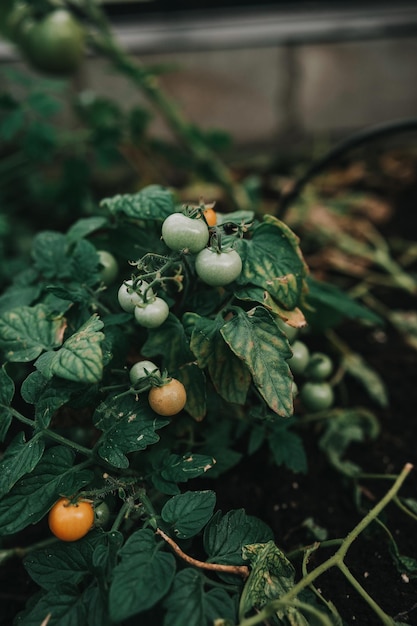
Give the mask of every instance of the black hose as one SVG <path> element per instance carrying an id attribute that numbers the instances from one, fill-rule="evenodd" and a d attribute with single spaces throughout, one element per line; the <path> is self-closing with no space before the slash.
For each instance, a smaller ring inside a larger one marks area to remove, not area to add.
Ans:
<path id="1" fill-rule="evenodd" d="M 366 128 L 351 136 L 337 144 L 328 152 L 310 166 L 306 171 L 295 183 L 292 189 L 286 194 L 282 196 L 278 208 L 277 213 L 282 220 L 285 212 L 300 194 L 306 185 L 311 180 L 344 154 L 361 145 L 387 135 L 405 132 L 411 130 L 417 130 L 417 118 L 407 118 Z"/>

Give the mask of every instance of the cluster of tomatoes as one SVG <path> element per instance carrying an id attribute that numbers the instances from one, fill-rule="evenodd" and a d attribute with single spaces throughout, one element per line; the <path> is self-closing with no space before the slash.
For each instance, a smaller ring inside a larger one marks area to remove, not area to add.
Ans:
<path id="1" fill-rule="evenodd" d="M 33 10 L 31 3 L 22 0 L 16 2 L 8 16 L 6 25 L 9 37 L 20 49 L 29 63 L 35 68 L 43 72 L 51 74 L 64 75 L 72 74 L 79 66 L 84 56 L 85 38 L 84 29 L 68 10 L 61 7 L 40 15 Z"/>
<path id="2" fill-rule="evenodd" d="M 305 409 L 312 412 L 323 411 L 331 408 L 334 402 L 334 394 L 333 387 L 329 380 L 333 372 L 333 363 L 330 357 L 326 354 L 322 352 L 314 352 L 310 353 L 308 346 L 298 338 L 298 330 L 281 321 L 280 326 L 285 333 L 291 344 L 292 352 L 292 356 L 288 361 L 292 373 L 296 380 L 302 380 L 299 391 L 297 384 L 294 382 L 294 395 L 298 394 Z"/>
<path id="3" fill-rule="evenodd" d="M 132 385 L 139 390 L 148 391 L 148 401 L 150 406 L 158 415 L 170 417 L 180 412 L 185 406 L 187 399 L 187 394 L 184 386 L 178 379 L 166 376 L 161 374 L 158 368 L 153 362 L 146 360 L 142 360 L 134 364 L 129 371 L 130 380 Z"/>

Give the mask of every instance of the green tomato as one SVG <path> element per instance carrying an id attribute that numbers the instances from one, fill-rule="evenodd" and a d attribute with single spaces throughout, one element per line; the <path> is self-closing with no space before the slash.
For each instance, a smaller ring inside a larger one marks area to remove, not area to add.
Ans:
<path id="1" fill-rule="evenodd" d="M 298 335 L 298 328 L 295 328 L 291 326 L 282 320 L 281 318 L 277 317 L 276 322 L 280 329 L 281 330 L 286 334 L 287 338 L 290 343 L 293 343 Z"/>
<path id="2" fill-rule="evenodd" d="M 331 374 L 333 370 L 333 365 L 332 361 L 328 355 L 324 353 L 318 352 L 314 352 L 310 357 L 309 362 L 305 371 L 305 376 L 314 381 L 322 381 L 328 378 Z"/>
<path id="3" fill-rule="evenodd" d="M 155 297 L 155 299 L 144 305 L 143 304 L 135 307 L 134 314 L 136 321 L 142 326 L 150 329 L 160 327 L 167 318 L 169 314 L 169 307 L 165 300 L 159 297 Z"/>
<path id="4" fill-rule="evenodd" d="M 30 63 L 37 69 L 47 73 L 61 75 L 72 74 L 79 66 L 84 55 L 84 31 L 75 18 L 66 9 L 56 9 L 39 21 L 35 21 L 30 28 L 18 35 L 18 40 Z"/>
<path id="5" fill-rule="evenodd" d="M 203 282 L 214 287 L 227 285 L 237 279 L 241 273 L 242 269 L 242 261 L 240 256 L 237 251 L 231 249 L 220 252 L 211 248 L 205 248 L 199 252 L 196 258 L 195 266 L 196 272 Z"/>
<path id="6" fill-rule="evenodd" d="M 137 291 L 132 288 L 133 282 L 132 280 L 126 280 L 120 287 L 118 291 L 118 300 L 120 305 L 123 310 L 129 313 L 133 313 L 136 306 L 143 304 L 143 296 L 149 285 L 143 280 L 137 288 Z M 147 291 L 147 297 L 152 298 L 154 295 L 151 289 Z"/>
<path id="7" fill-rule="evenodd" d="M 102 282 L 107 286 L 113 283 L 117 276 L 118 272 L 118 264 L 114 256 L 109 252 L 105 250 L 98 250 L 97 253 L 99 257 L 99 263 L 101 266 L 100 274 Z"/>
<path id="8" fill-rule="evenodd" d="M 98 503 L 98 505 L 94 507 L 94 526 L 102 528 L 107 526 L 110 520 L 110 510 L 106 502 L 105 501 Z"/>
<path id="9" fill-rule="evenodd" d="M 309 351 L 307 346 L 301 341 L 297 340 L 292 344 L 291 349 L 292 347 L 293 356 L 288 360 L 288 364 L 293 374 L 296 376 L 303 374 L 303 373 L 307 366 L 309 361 Z"/>
<path id="10" fill-rule="evenodd" d="M 202 250 L 207 245 L 209 238 L 209 230 L 206 223 L 201 219 L 193 219 L 181 213 L 173 213 L 166 218 L 162 225 L 162 237 L 166 245 L 173 251 L 187 250 L 195 254 Z"/>
<path id="11" fill-rule="evenodd" d="M 314 412 L 328 409 L 334 404 L 334 394 L 333 389 L 328 382 L 306 382 L 302 387 L 300 393 L 300 397 L 306 409 Z"/>
<path id="12" fill-rule="evenodd" d="M 148 360 L 144 360 L 136 363 L 132 366 L 129 372 L 130 382 L 131 380 L 132 385 L 136 384 L 140 380 L 147 377 L 150 374 L 160 374 L 158 367 L 152 362 Z"/>

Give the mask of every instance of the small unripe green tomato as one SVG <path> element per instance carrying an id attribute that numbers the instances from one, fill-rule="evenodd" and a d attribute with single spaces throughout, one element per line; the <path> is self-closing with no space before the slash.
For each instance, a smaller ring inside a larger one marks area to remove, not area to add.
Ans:
<path id="1" fill-rule="evenodd" d="M 327 354 L 319 352 L 314 352 L 311 356 L 305 371 L 305 376 L 314 381 L 322 381 L 328 378 L 331 374 L 333 370 L 333 364 L 331 358 Z"/>
<path id="2" fill-rule="evenodd" d="M 156 328 L 162 325 L 168 317 L 169 313 L 169 307 L 165 300 L 159 297 L 155 297 L 155 299 L 144 305 L 135 306 L 134 313 L 135 318 L 139 325 L 149 329 Z"/>
<path id="3" fill-rule="evenodd" d="M 101 279 L 104 284 L 108 286 L 112 284 L 116 278 L 118 273 L 118 264 L 114 256 L 109 252 L 105 250 L 98 250 L 97 253 L 99 257 L 99 263 L 101 267 L 100 272 Z"/>
<path id="4" fill-rule="evenodd" d="M 148 287 L 149 285 L 144 280 L 140 285 L 137 292 L 132 288 L 133 280 L 126 280 L 120 287 L 118 293 L 118 300 L 120 305 L 123 310 L 129 313 L 133 313 L 136 306 L 143 303 L 143 295 Z M 149 290 L 147 294 L 149 298 L 153 298 L 153 291 Z"/>
<path id="5" fill-rule="evenodd" d="M 166 218 L 162 225 L 162 237 L 167 246 L 172 250 L 179 251 L 185 249 L 194 254 L 200 252 L 207 245 L 209 238 L 209 230 L 207 225 L 204 220 L 191 218 L 181 213 L 173 213 Z"/>
<path id="6" fill-rule="evenodd" d="M 334 402 L 334 394 L 333 389 L 328 382 L 306 382 L 302 387 L 300 393 L 300 397 L 304 406 L 307 410 L 315 412 L 318 411 L 322 411 L 330 408 Z"/>
<path id="7" fill-rule="evenodd" d="M 130 381 L 134 385 L 140 380 L 147 377 L 151 373 L 158 374 L 160 373 L 158 367 L 152 362 L 148 360 L 144 360 L 136 363 L 132 366 L 129 372 Z"/>
<path id="8" fill-rule="evenodd" d="M 293 343 L 298 335 L 298 328 L 291 326 L 282 320 L 281 318 L 277 317 L 276 322 L 280 329 L 286 334 L 287 338 L 290 343 Z"/>
<path id="9" fill-rule="evenodd" d="M 98 504 L 94 508 L 94 526 L 102 528 L 106 527 L 110 520 L 110 511 L 107 503 L 104 501 Z"/>
<path id="10" fill-rule="evenodd" d="M 297 340 L 292 344 L 292 348 L 293 356 L 288 360 L 288 364 L 293 374 L 296 376 L 303 374 L 303 373 L 307 366 L 309 361 L 309 350 L 307 346 L 302 341 Z"/>

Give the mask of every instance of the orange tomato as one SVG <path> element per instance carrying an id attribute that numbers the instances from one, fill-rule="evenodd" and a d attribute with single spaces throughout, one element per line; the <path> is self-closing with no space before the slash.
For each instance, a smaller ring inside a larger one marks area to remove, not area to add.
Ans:
<path id="1" fill-rule="evenodd" d="M 216 226 L 217 222 L 217 214 L 216 212 L 213 208 L 209 207 L 204 210 L 204 216 L 208 226 L 212 227 Z"/>
<path id="2" fill-rule="evenodd" d="M 180 381 L 172 377 L 167 383 L 159 387 L 152 387 L 149 392 L 148 396 L 148 400 L 151 407 L 157 414 L 164 416 L 172 416 L 180 412 L 185 406 L 187 398 L 184 386 Z"/>
<path id="3" fill-rule="evenodd" d="M 48 522 L 50 530 L 55 536 L 63 541 L 69 542 L 78 540 L 87 534 L 92 527 L 94 522 L 94 510 L 92 504 L 86 501 L 72 502 L 67 498 L 60 498 L 51 509 L 48 516 Z"/>

